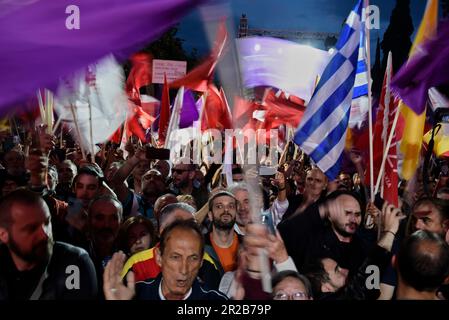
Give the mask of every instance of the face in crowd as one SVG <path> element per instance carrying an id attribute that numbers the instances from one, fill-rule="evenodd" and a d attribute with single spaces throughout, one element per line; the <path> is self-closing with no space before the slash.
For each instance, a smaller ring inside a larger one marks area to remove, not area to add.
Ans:
<path id="1" fill-rule="evenodd" d="M 164 160 L 159 160 L 154 164 L 153 168 L 160 172 L 164 178 L 166 180 L 170 173 L 170 166 L 168 162 Z"/>
<path id="2" fill-rule="evenodd" d="M 251 222 L 251 218 L 250 205 L 249 195 L 248 191 L 243 189 L 238 189 L 234 194 L 237 200 L 237 211 L 236 220 L 237 224 L 241 226 L 245 226 L 249 223 Z"/>
<path id="3" fill-rule="evenodd" d="M 162 281 L 161 285 L 162 293 L 167 299 L 174 300 L 180 300 L 184 298 L 191 288 L 194 281 L 202 264 L 203 251 L 201 235 L 193 230 L 179 227 L 171 230 L 165 241 L 165 245 L 156 249 L 156 261 L 161 268 L 162 276 Z"/>
<path id="4" fill-rule="evenodd" d="M 5 154 L 4 159 L 5 167 L 8 173 L 13 176 L 18 176 L 24 173 L 25 171 L 25 159 L 24 154 L 15 150 L 11 150 Z"/>
<path id="5" fill-rule="evenodd" d="M 344 237 L 348 237 L 353 236 L 361 222 L 361 210 L 359 202 L 353 197 L 349 195 L 344 194 L 339 196 L 335 200 L 338 204 L 338 206 L 340 211 L 332 221 L 332 225 L 334 230 L 339 234 Z"/>
<path id="6" fill-rule="evenodd" d="M 52 230 L 50 218 L 50 213 L 48 207 L 42 199 L 36 204 L 13 203 L 10 209 L 11 222 L 7 228 L 0 227 L 0 241 L 6 245 L 13 256 L 29 265 L 31 268 L 35 266 L 48 261 L 53 245 Z"/>
<path id="7" fill-rule="evenodd" d="M 100 181 L 96 176 L 89 174 L 82 173 L 78 175 L 74 181 L 74 190 L 76 198 L 82 201 L 84 209 L 88 207 L 89 203 L 96 195 L 100 187 Z"/>
<path id="8" fill-rule="evenodd" d="M 155 169 L 151 169 L 144 174 L 142 178 L 141 185 L 142 193 L 144 197 L 149 198 L 153 198 L 155 199 L 160 196 L 164 192 L 165 188 L 165 181 L 161 173 Z"/>
<path id="9" fill-rule="evenodd" d="M 133 168 L 132 174 L 135 180 L 136 179 L 140 179 L 149 169 L 150 171 L 150 164 L 148 160 L 144 160 L 140 161 L 134 169 Z"/>
<path id="10" fill-rule="evenodd" d="M 318 198 L 325 189 L 326 191 L 327 183 L 327 179 L 323 172 L 317 168 L 310 169 L 307 173 L 305 181 L 305 192 L 309 197 L 314 198 Z"/>
<path id="11" fill-rule="evenodd" d="M 177 188 L 183 188 L 188 186 L 190 182 L 194 179 L 195 173 L 195 172 L 190 164 L 176 164 L 172 169 L 172 177 L 173 185 Z"/>
<path id="12" fill-rule="evenodd" d="M 71 185 L 75 176 L 77 172 L 76 167 L 71 161 L 66 160 L 64 161 L 58 165 L 58 175 L 59 183 L 64 184 Z"/>
<path id="13" fill-rule="evenodd" d="M 339 174 L 338 179 L 338 189 L 344 190 L 348 190 L 348 191 L 352 190 L 353 186 L 351 176 L 347 173 L 342 172 L 342 173 Z"/>
<path id="14" fill-rule="evenodd" d="M 142 223 L 137 223 L 129 228 L 127 242 L 129 250 L 131 255 L 144 250 L 149 249 L 152 241 L 150 233 L 147 227 Z"/>
<path id="15" fill-rule="evenodd" d="M 326 280 L 322 283 L 321 292 L 335 292 L 344 286 L 346 283 L 349 271 L 348 269 L 341 268 L 336 261 L 330 258 L 325 258 L 321 260 L 325 274 Z"/>
<path id="16" fill-rule="evenodd" d="M 425 200 L 415 205 L 413 209 L 411 220 L 412 221 L 413 231 L 422 230 L 433 232 L 438 234 L 444 238 L 446 233 L 449 228 L 449 219 L 445 219 L 443 215 L 435 205 L 429 200 Z"/>
<path id="17" fill-rule="evenodd" d="M 116 200 L 112 200 L 111 198 L 105 197 L 94 201 L 89 207 L 88 216 L 88 226 L 89 234 L 96 245 L 101 246 L 111 246 L 116 239 L 118 234 L 122 217 L 122 208 L 120 203 Z"/>
<path id="18" fill-rule="evenodd" d="M 287 276 L 278 283 L 273 287 L 273 300 L 310 300 L 312 299 L 308 293 L 305 285 L 299 278 L 292 276 Z"/>
<path id="19" fill-rule="evenodd" d="M 212 207 L 208 214 L 209 218 L 212 222 L 214 227 L 220 230 L 228 230 L 232 229 L 236 221 L 237 210 L 237 206 L 236 201 L 233 197 L 226 195 L 215 197 L 212 202 Z"/>

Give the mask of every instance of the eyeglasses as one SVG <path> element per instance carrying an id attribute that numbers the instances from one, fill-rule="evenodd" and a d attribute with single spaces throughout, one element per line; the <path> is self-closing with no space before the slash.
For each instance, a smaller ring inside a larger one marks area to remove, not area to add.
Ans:
<path id="1" fill-rule="evenodd" d="M 173 169 L 171 170 L 172 174 L 174 173 L 178 174 L 182 174 L 184 172 L 189 171 L 191 170 L 185 169 Z"/>
<path id="2" fill-rule="evenodd" d="M 273 300 L 303 300 L 308 299 L 308 295 L 306 293 L 302 292 L 296 292 L 292 294 L 288 294 L 283 292 L 277 292 L 279 293 L 275 293 L 273 297 Z"/>

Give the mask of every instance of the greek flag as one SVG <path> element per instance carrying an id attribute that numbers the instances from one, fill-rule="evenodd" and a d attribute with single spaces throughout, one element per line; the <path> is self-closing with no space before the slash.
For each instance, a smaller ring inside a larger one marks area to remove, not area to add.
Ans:
<path id="1" fill-rule="evenodd" d="M 363 5 L 361 0 L 357 4 L 348 17 L 340 35 L 335 51 L 326 67 L 309 103 L 299 126 L 295 134 L 294 140 L 306 154 L 308 154 L 329 179 L 334 180 L 339 172 L 349 119 L 358 62 L 361 33 L 365 26 L 361 20 Z"/>
<path id="2" fill-rule="evenodd" d="M 365 28 L 361 28 L 360 33 L 359 53 L 358 57 L 354 87 L 353 92 L 353 98 L 351 106 L 349 125 L 350 128 L 358 127 L 360 128 L 367 117 L 369 109 L 368 90 L 368 83 L 367 60 L 366 42 L 365 35 Z M 364 25 L 366 17 L 365 10 L 367 9 L 363 7 L 362 12 L 362 18 L 361 16 L 362 25 Z"/>

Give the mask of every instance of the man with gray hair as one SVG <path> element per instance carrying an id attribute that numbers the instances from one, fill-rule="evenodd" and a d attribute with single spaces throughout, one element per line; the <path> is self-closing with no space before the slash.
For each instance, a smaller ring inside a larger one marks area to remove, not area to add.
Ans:
<path id="1" fill-rule="evenodd" d="M 155 248 L 159 247 L 159 242 L 155 247 L 136 253 L 128 259 L 124 265 L 121 275 L 124 278 L 129 271 L 133 272 L 136 281 L 144 281 L 148 279 L 152 279 L 157 277 L 160 271 L 160 267 L 156 262 Z M 185 203 L 173 203 L 164 207 L 160 213 L 159 227 L 160 235 L 170 225 L 176 221 L 183 220 L 195 220 L 194 215 L 196 211 L 193 207 Z M 203 262 L 198 274 L 201 283 L 212 289 L 217 289 L 221 278 L 218 268 L 214 263 L 213 259 L 206 253 L 204 253 Z"/>
<path id="2" fill-rule="evenodd" d="M 252 216 L 249 196 L 248 185 L 243 182 L 239 183 L 236 183 L 228 187 L 228 191 L 232 193 L 237 200 L 237 208 L 236 223 L 234 227 L 236 232 L 240 235 L 245 235 L 246 231 L 246 227 L 248 223 L 252 222 Z M 289 204 L 286 195 L 284 174 L 278 171 L 273 179 L 273 183 L 278 189 L 278 195 L 269 209 L 265 213 L 265 217 L 267 220 L 269 225 L 274 229 L 281 220 L 288 208 Z"/>

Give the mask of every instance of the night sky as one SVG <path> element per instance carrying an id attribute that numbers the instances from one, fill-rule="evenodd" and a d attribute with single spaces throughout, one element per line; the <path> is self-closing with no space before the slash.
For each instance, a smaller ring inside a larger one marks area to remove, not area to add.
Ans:
<path id="1" fill-rule="evenodd" d="M 336 1 L 324 0 L 229 0 L 230 16 L 234 22 L 234 36 L 238 27 L 239 19 L 242 13 L 247 14 L 249 27 L 254 28 L 330 32 L 339 33 L 343 22 L 355 4 L 357 0 L 340 0 Z M 201 57 L 209 51 L 204 29 L 199 10 L 195 11 L 182 20 L 178 36 L 185 40 L 184 47 L 189 51 L 193 48 L 198 48 Z M 390 16 L 396 2 L 395 0 L 371 0 L 370 4 L 379 6 L 380 12 L 380 30 L 371 30 L 371 52 L 373 61 L 375 50 L 375 43 L 378 36 L 382 37 L 389 24 Z M 416 32 L 422 17 L 427 0 L 410 0 L 410 8 L 414 26 Z"/>

